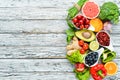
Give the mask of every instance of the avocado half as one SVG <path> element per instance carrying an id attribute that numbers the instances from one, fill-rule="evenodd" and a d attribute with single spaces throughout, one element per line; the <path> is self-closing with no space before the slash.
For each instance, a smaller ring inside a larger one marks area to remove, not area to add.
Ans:
<path id="1" fill-rule="evenodd" d="M 90 42 L 96 39 L 95 33 L 89 30 L 83 29 L 85 30 L 76 31 L 75 34 L 78 38 L 87 42 Z"/>

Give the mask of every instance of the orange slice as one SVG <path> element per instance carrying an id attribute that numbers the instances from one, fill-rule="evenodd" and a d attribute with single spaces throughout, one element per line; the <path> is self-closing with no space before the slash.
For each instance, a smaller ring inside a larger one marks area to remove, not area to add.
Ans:
<path id="1" fill-rule="evenodd" d="M 96 18 L 91 20 L 90 21 L 90 25 L 91 25 L 95 28 L 95 32 L 98 32 L 103 29 L 103 25 L 102 21 L 98 18 Z"/>
<path id="2" fill-rule="evenodd" d="M 109 75 L 113 75 L 117 73 L 118 69 L 118 67 L 116 63 L 114 62 L 107 62 L 105 65 L 106 71 L 107 69 L 107 74 Z"/>

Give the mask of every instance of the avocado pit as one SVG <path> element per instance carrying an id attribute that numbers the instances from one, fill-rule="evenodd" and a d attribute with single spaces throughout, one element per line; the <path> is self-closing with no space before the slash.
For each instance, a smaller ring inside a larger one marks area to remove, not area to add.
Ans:
<path id="1" fill-rule="evenodd" d="M 84 38 L 89 39 L 92 35 L 90 32 L 86 31 L 87 32 L 83 32 L 82 35 Z"/>

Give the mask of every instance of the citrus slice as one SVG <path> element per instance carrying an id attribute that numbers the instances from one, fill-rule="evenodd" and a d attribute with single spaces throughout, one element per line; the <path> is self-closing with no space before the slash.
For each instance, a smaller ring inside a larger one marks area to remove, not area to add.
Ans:
<path id="1" fill-rule="evenodd" d="M 91 25 L 95 28 L 95 32 L 98 32 L 103 29 L 103 25 L 102 21 L 98 18 L 96 18 L 91 20 L 90 21 L 90 25 Z"/>
<path id="2" fill-rule="evenodd" d="M 107 74 L 109 75 L 113 75 L 117 73 L 118 69 L 118 67 L 116 63 L 114 62 L 107 62 L 105 65 L 106 71 L 107 69 Z"/>
<path id="3" fill-rule="evenodd" d="M 90 50 L 95 51 L 99 48 L 99 43 L 97 41 L 94 41 L 90 42 L 89 46 Z"/>
<path id="4" fill-rule="evenodd" d="M 100 12 L 100 8 L 96 3 L 91 1 L 88 1 L 83 5 L 82 10 L 82 14 L 89 19 L 93 19 L 97 17 L 98 16 Z"/>

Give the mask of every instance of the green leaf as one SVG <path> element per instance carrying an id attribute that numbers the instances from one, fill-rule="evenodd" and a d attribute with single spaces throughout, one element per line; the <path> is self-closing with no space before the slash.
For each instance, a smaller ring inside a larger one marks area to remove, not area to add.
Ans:
<path id="1" fill-rule="evenodd" d="M 66 38 L 68 45 L 70 43 L 75 34 L 74 30 L 70 29 L 68 29 L 67 31 L 66 29 L 67 38 L 67 40 Z"/>
<path id="2" fill-rule="evenodd" d="M 83 63 L 84 61 L 85 54 L 80 54 L 80 52 L 81 51 L 77 50 L 70 55 L 71 56 L 67 55 L 67 59 L 73 64 L 77 63 L 78 62 Z"/>

